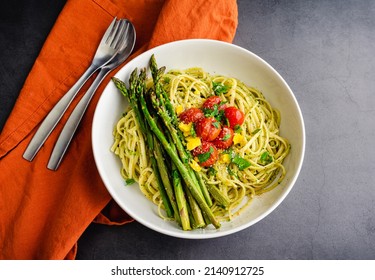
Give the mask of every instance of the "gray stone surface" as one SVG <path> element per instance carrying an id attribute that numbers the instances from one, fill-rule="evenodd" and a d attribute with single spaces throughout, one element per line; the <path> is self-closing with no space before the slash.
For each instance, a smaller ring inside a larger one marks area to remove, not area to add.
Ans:
<path id="1" fill-rule="evenodd" d="M 375 56 L 375 1 L 368 0 L 320 1 L 255 1 L 239 0 L 239 24 L 234 43 L 255 53 L 271 64 L 286 80 L 294 92 L 302 110 L 306 128 L 306 150 L 303 168 L 293 189 L 281 205 L 272 213 L 254 226 L 230 236 L 208 240 L 186 240 L 169 237 L 150 230 L 135 222 L 124 226 L 107 226 L 91 224 L 78 242 L 78 259 L 320 259 L 375 259 L 375 150 L 374 146 L 375 134 Z M 0 68 L 1 100 L 1 122 L 5 120 L 23 81 L 3 77 L 11 71 L 17 72 L 18 64 L 10 65 L 10 70 L 2 64 Z M 50 19 L 39 26 L 38 40 L 31 42 L 33 50 L 37 50 L 43 42 L 42 38 L 53 23 L 54 12 L 39 11 L 39 16 L 45 13 Z M 27 54 L 23 45 L 9 49 L 2 44 L 1 60 L 6 59 L 6 54 L 20 52 L 27 55 L 23 65 L 31 65 L 37 52 Z M 27 74 L 29 66 L 21 66 L 21 78 Z M 29 23 L 36 25 L 38 18 L 29 16 Z M 5 35 L 2 27 L 0 37 Z"/>

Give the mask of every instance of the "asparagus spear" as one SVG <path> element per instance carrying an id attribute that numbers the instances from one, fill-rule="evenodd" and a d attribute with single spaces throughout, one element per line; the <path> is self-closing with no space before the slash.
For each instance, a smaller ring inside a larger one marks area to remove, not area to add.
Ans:
<path id="1" fill-rule="evenodd" d="M 182 228 L 185 230 L 191 230 L 191 227 L 189 214 L 191 214 L 192 209 L 188 207 L 188 204 L 185 196 L 185 192 L 183 188 L 181 176 L 175 164 L 172 161 L 172 181 L 174 186 L 175 194 L 179 211 L 180 213 Z M 167 134 L 168 138 L 173 149 L 176 154 L 177 150 L 174 144 L 171 140 L 170 134 Z M 198 209 L 194 209 L 194 211 L 196 211 L 201 212 L 201 211 L 198 206 Z"/>
<path id="2" fill-rule="evenodd" d="M 165 72 L 165 67 L 158 68 L 155 57 L 156 56 L 152 55 L 150 61 L 150 68 L 154 83 L 155 90 L 151 96 L 154 107 L 163 120 L 171 135 L 179 153 L 182 160 L 185 164 L 193 180 L 195 180 L 199 185 L 202 193 L 208 205 L 211 207 L 213 203 L 207 188 L 204 183 L 203 180 L 199 174 L 190 168 L 188 164 L 191 156 L 184 147 L 182 138 L 184 139 L 181 132 L 176 128 L 178 123 L 178 119 L 173 106 L 159 81 L 160 81 L 161 75 Z"/>
<path id="3" fill-rule="evenodd" d="M 188 209 L 184 191 L 182 187 L 182 184 L 180 175 L 175 165 L 173 163 L 172 165 L 172 180 L 178 208 L 180 217 L 181 225 L 184 231 L 185 230 L 191 230 L 191 228 Z"/>
<path id="4" fill-rule="evenodd" d="M 185 188 L 187 196 L 187 197 L 191 211 L 192 217 L 194 222 L 193 225 L 194 228 L 201 228 L 206 226 L 206 223 L 204 219 L 203 214 L 198 203 L 197 202 L 194 198 L 189 189 L 190 188 Z"/>
<path id="5" fill-rule="evenodd" d="M 206 200 L 207 204 L 211 207 L 213 203 L 211 199 L 211 197 L 207 187 L 203 180 L 201 175 L 196 171 L 193 171 L 192 177 L 193 175 L 196 179 L 199 185 L 203 195 Z"/>
<path id="6" fill-rule="evenodd" d="M 155 138 L 154 145 L 154 153 L 157 163 L 163 184 L 168 197 L 173 209 L 176 222 L 181 225 L 180 211 L 179 211 L 176 200 L 175 195 L 172 184 L 168 175 L 169 171 L 165 166 L 165 161 L 163 155 L 162 150 L 158 141 L 157 142 Z"/>
<path id="7" fill-rule="evenodd" d="M 136 95 L 135 91 L 137 87 L 136 85 L 137 75 L 136 71 L 133 71 L 130 80 L 130 88 L 131 89 L 127 90 L 125 83 L 117 78 L 113 76 L 112 80 L 116 86 L 120 91 L 128 100 L 132 109 L 133 109 L 136 115 L 136 120 L 147 142 L 148 151 L 150 156 L 151 165 L 154 171 L 155 176 L 157 185 L 161 196 L 166 213 L 168 217 L 172 218 L 174 215 L 173 209 L 169 200 L 166 192 L 163 186 L 163 182 L 156 159 L 153 154 L 154 146 L 154 141 L 153 136 L 149 128 L 147 123 L 145 122 L 139 107 L 139 103 L 135 97 Z M 163 168 L 163 161 L 160 167 L 162 169 L 167 167 L 165 165 Z"/>

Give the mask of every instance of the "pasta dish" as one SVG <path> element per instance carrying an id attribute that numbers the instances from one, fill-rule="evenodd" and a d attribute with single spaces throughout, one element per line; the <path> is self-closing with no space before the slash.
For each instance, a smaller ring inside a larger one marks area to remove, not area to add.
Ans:
<path id="1" fill-rule="evenodd" d="M 290 143 L 279 134 L 281 116 L 277 109 L 273 108 L 260 91 L 245 84 L 236 78 L 210 74 L 199 67 L 181 70 L 159 71 L 159 77 L 146 77 L 144 87 L 144 96 L 150 100 L 147 104 L 155 104 L 157 99 L 149 92 L 161 89 L 174 112 L 169 114 L 177 117 L 171 126 L 162 122 L 162 114 L 153 118 L 161 130 L 167 127 L 172 131 L 166 131 L 164 135 L 172 145 L 172 150 L 179 151 L 173 133 L 179 136 L 186 152 L 180 152 L 186 156 L 182 161 L 198 183 L 206 187 L 206 191 L 199 191 L 206 200 L 209 208 L 218 221 L 229 221 L 241 214 L 256 196 L 274 189 L 284 179 L 286 172 L 282 162 L 290 151 Z M 152 163 L 153 158 L 164 161 L 170 171 L 165 176 L 169 176 L 170 182 L 174 183 L 174 171 L 183 176 L 181 169 L 175 169 L 174 161 L 170 159 L 171 151 L 167 149 L 159 154 L 155 151 L 159 144 L 155 143 L 156 149 L 150 150 L 148 139 L 152 133 L 142 133 L 141 123 L 137 119 L 140 113 L 129 105 L 114 129 L 114 142 L 111 149 L 121 160 L 121 175 L 128 185 L 138 181 L 141 192 L 159 208 L 159 214 L 163 219 L 176 220 L 176 215 L 166 213 L 158 178 L 159 175 L 163 176 L 163 170 L 156 171 Z M 187 202 L 187 209 L 192 210 L 190 191 L 182 180 L 182 189 L 188 191 L 182 195 Z M 194 214 L 189 214 L 191 224 L 182 228 L 189 230 L 199 226 Z M 204 213 L 203 218 L 206 222 L 203 227 L 210 223 Z M 179 194 L 176 190 L 177 205 Z M 178 204 L 174 210 L 180 209 Z M 146 123 L 145 127 L 151 126 Z"/>

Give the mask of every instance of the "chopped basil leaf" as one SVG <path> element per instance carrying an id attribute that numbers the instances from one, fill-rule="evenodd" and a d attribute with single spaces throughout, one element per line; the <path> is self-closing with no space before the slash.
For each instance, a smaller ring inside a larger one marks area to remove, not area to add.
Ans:
<path id="1" fill-rule="evenodd" d="M 234 132 L 236 133 L 240 133 L 242 131 L 242 127 L 238 124 L 234 126 Z"/>
<path id="2" fill-rule="evenodd" d="M 226 126 L 230 127 L 230 123 L 228 118 L 224 117 L 224 122 Z"/>
<path id="3" fill-rule="evenodd" d="M 266 165 L 272 162 L 273 162 L 273 157 L 266 151 L 267 152 L 263 152 L 260 157 L 260 163 Z"/>
<path id="4" fill-rule="evenodd" d="M 233 159 L 232 158 L 232 163 L 236 164 L 239 170 L 241 171 L 249 167 L 251 164 L 250 162 L 243 158 L 238 155 L 235 155 Z"/>
<path id="5" fill-rule="evenodd" d="M 208 175 L 211 176 L 215 176 L 217 174 L 217 170 L 212 167 L 209 167 L 208 171 Z"/>
<path id="6" fill-rule="evenodd" d="M 220 101 L 219 106 L 219 107 L 229 102 L 225 101 Z"/>
<path id="7" fill-rule="evenodd" d="M 135 181 L 135 180 L 131 178 L 125 180 L 126 185 L 130 185 L 136 182 Z"/>
<path id="8" fill-rule="evenodd" d="M 208 108 L 204 108 L 203 111 L 205 117 L 213 117 L 218 121 L 220 122 L 223 119 L 224 115 L 224 110 L 219 110 L 217 104 L 215 104 L 214 106 L 213 104 L 213 109 Z"/>
<path id="9" fill-rule="evenodd" d="M 226 141 L 230 139 L 231 135 L 229 132 L 227 135 L 226 133 L 222 139 L 222 141 Z"/>
<path id="10" fill-rule="evenodd" d="M 215 117 L 215 119 L 216 119 L 221 122 L 224 118 L 225 117 L 224 112 L 224 110 L 219 110 Z"/>
<path id="11" fill-rule="evenodd" d="M 190 134 L 192 137 L 196 137 L 197 135 L 195 129 L 195 125 L 194 122 L 191 126 L 190 130 Z"/>
<path id="12" fill-rule="evenodd" d="M 203 112 L 206 118 L 207 117 L 213 117 L 214 115 L 214 110 L 212 109 L 207 108 L 203 108 Z"/>
<path id="13" fill-rule="evenodd" d="M 214 82 L 212 82 L 213 90 L 216 95 L 223 94 L 227 93 L 228 92 L 228 88 L 227 86 L 220 83 Z"/>
<path id="14" fill-rule="evenodd" d="M 214 150 L 212 146 L 211 146 L 209 151 L 205 153 L 200 154 L 197 156 L 200 163 L 204 163 L 205 162 L 209 159 L 211 155 Z"/>
<path id="15" fill-rule="evenodd" d="M 215 117 L 218 113 L 218 108 L 217 104 L 214 104 L 212 109 L 208 108 L 204 108 L 203 110 L 205 117 Z"/>
<path id="16" fill-rule="evenodd" d="M 220 127 L 220 123 L 216 121 L 217 122 L 213 122 L 212 124 L 215 128 L 219 128 Z"/>

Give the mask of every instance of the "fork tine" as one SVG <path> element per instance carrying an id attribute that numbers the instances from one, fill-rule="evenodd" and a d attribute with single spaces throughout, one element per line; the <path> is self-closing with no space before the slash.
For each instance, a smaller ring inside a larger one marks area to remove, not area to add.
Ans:
<path id="1" fill-rule="evenodd" d="M 121 43 L 123 36 L 124 38 L 124 30 L 127 24 L 127 21 L 123 20 L 121 20 L 119 28 L 118 28 L 114 37 L 110 44 L 111 47 L 117 49 L 119 44 L 120 41 Z"/>
<path id="2" fill-rule="evenodd" d="M 113 40 L 113 37 L 116 33 L 118 28 L 119 22 L 115 16 L 111 23 L 104 34 L 102 38 L 101 43 L 105 42 L 106 43 L 107 43 L 112 40 Z"/>
<path id="3" fill-rule="evenodd" d="M 128 43 L 128 41 L 129 33 L 128 35 L 129 29 L 129 24 L 126 24 L 124 32 L 118 36 L 118 39 L 116 43 L 115 44 L 114 48 L 121 52 L 121 50 L 125 48 Z"/>

